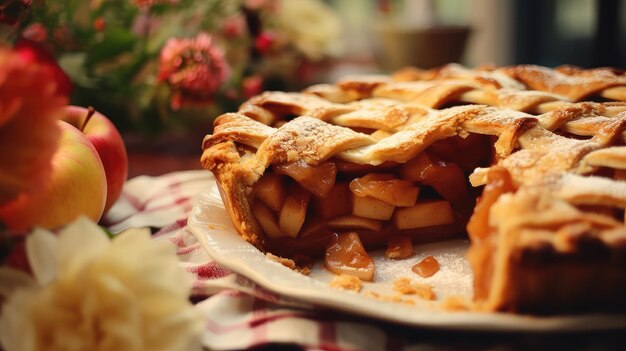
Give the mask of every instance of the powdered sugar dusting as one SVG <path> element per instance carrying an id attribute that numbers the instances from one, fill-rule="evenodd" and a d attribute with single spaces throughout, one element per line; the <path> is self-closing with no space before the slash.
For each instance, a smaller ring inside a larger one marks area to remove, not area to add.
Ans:
<path id="1" fill-rule="evenodd" d="M 374 139 L 365 134 L 355 132 L 348 128 L 332 125 L 311 117 L 303 116 L 295 119 L 284 125 L 265 142 L 259 150 L 259 154 L 268 155 L 269 163 L 278 162 L 287 162 L 301 159 L 310 164 L 316 164 L 344 150 L 375 143 Z"/>
<path id="2" fill-rule="evenodd" d="M 562 177 L 560 190 L 557 192 L 557 196 L 572 203 L 579 204 L 586 204 L 616 206 L 622 208 L 626 208 L 626 183 L 624 182 L 601 177 L 591 176 L 583 176 L 572 174 L 566 174 Z"/>
<path id="3" fill-rule="evenodd" d="M 568 97 L 573 101 L 579 101 L 584 98 L 597 92 L 615 86 L 621 86 L 626 85 L 626 77 L 617 75 L 610 71 L 605 69 L 597 69 L 588 71 L 580 70 L 573 70 L 567 74 L 544 67 L 532 65 L 520 65 L 505 69 L 504 72 L 528 86 L 536 90 L 545 91 Z"/>

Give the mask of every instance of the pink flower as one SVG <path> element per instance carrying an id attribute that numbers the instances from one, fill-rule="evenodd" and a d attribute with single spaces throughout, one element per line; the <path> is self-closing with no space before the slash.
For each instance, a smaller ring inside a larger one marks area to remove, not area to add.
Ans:
<path id="1" fill-rule="evenodd" d="M 141 11 L 139 15 L 135 19 L 132 28 L 133 33 L 137 34 L 137 35 L 146 37 L 153 34 L 157 31 L 161 24 L 162 18 L 152 15 L 147 11 Z"/>
<path id="2" fill-rule="evenodd" d="M 28 26 L 23 30 L 22 35 L 26 38 L 33 41 L 38 42 L 43 42 L 47 39 L 48 35 L 47 30 L 43 24 L 39 23 L 33 23 Z"/>
<path id="3" fill-rule="evenodd" d="M 230 68 L 224 57 L 223 51 L 218 47 L 214 45 L 212 37 L 205 33 L 200 33 L 194 38 L 173 38 L 167 41 L 160 54 L 160 64 L 158 76 L 158 81 L 167 83 L 173 89 L 172 108 L 177 109 L 186 102 L 210 102 L 215 94 L 229 77 L 230 73 Z"/>

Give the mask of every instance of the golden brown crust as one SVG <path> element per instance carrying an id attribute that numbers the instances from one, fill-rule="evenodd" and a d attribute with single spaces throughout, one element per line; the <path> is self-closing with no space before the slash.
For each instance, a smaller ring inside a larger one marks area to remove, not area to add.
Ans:
<path id="1" fill-rule="evenodd" d="M 554 70 L 536 66 L 520 66 L 470 70 L 456 64 L 432 70 L 405 69 L 391 76 L 370 76 L 346 78 L 336 84 L 315 85 L 301 93 L 267 92 L 251 99 L 242 105 L 238 113 L 228 113 L 216 119 L 214 133 L 204 139 L 202 165 L 215 174 L 227 208 L 237 229 L 244 239 L 264 250 L 263 236 L 249 205 L 253 185 L 272 164 L 301 161 L 313 166 L 332 158 L 363 165 L 378 165 L 391 161 L 401 163 L 411 160 L 436 141 L 455 136 L 466 137 L 470 134 L 489 135 L 494 141 L 494 163 L 508 171 L 518 192 L 500 196 L 489 212 L 490 232 L 486 239 L 473 242 L 470 257 L 476 276 L 476 298 L 487 310 L 534 311 L 564 311 L 576 309 L 575 303 L 587 297 L 615 296 L 602 287 L 594 295 L 573 287 L 570 295 L 559 288 L 535 288 L 543 284 L 552 286 L 558 274 L 566 286 L 580 286 L 594 277 L 592 270 L 581 268 L 578 274 L 567 267 L 580 265 L 588 256 L 589 247 L 605 252 L 590 265 L 603 270 L 600 279 L 611 279 L 626 293 L 626 268 L 614 260 L 626 258 L 626 226 L 611 213 L 626 209 L 626 183 L 612 177 L 626 169 L 626 102 L 575 102 L 590 96 L 615 97 L 620 101 L 626 81 L 623 74 L 610 69 L 583 70 L 571 67 L 561 67 Z M 479 168 L 469 177 L 473 186 L 485 185 L 489 168 Z M 538 270 L 537 261 L 547 267 L 543 273 Z M 603 178 L 592 175 L 604 171 Z"/>
<path id="2" fill-rule="evenodd" d="M 202 157 L 201 162 L 204 168 L 211 170 L 215 176 L 222 199 L 235 227 L 245 240 L 263 250 L 263 245 L 260 234 L 260 229 L 256 221 L 252 217 L 249 204 L 247 197 L 251 186 L 258 178 L 252 170 L 247 168 L 238 152 L 237 147 L 233 141 L 229 141 L 216 144 L 205 150 Z"/>
<path id="3" fill-rule="evenodd" d="M 532 65 L 522 65 L 505 68 L 504 72 L 513 78 L 525 84 L 531 89 L 548 92 L 564 96 L 573 101 L 580 101 L 590 96 L 612 87 L 621 86 L 626 86 L 626 76 L 615 72 L 614 70 L 606 68 L 600 68 L 588 70 L 565 68 L 558 70 L 554 70 L 544 67 Z"/>
<path id="4" fill-rule="evenodd" d="M 483 309 L 541 313 L 568 312 L 591 310 L 623 310 L 626 305 L 615 291 L 624 291 L 626 283 L 622 258 L 626 252 L 626 229 L 623 224 L 605 216 L 581 211 L 571 203 L 567 195 L 553 196 L 551 186 L 534 186 L 522 188 L 513 194 L 503 195 L 491 209 L 490 222 L 493 228 L 493 234 L 481 243 L 475 243 L 470 249 L 469 256 L 475 255 L 485 245 L 491 245 L 493 251 L 488 261 L 470 260 L 476 275 L 475 279 L 478 284 L 477 295 Z M 577 184 L 561 184 L 552 188 L 557 194 L 562 190 Z M 583 197 L 593 203 L 598 200 L 592 190 Z M 622 185 L 620 201 L 624 202 L 626 185 Z M 613 292 L 607 291 L 607 282 L 615 285 Z M 599 203 L 612 203 L 606 200 Z"/>
<path id="5" fill-rule="evenodd" d="M 285 124 L 276 130 L 258 149 L 257 157 L 268 165 L 273 163 L 290 162 L 302 160 L 309 164 L 314 165 L 346 150 L 358 148 L 365 145 L 369 145 L 375 142 L 372 138 L 365 134 L 359 133 L 347 128 L 326 123 L 318 119 L 306 116 L 301 116 Z"/>
<path id="6" fill-rule="evenodd" d="M 373 96 L 378 97 L 392 98 L 397 100 L 410 101 L 431 108 L 439 108 L 463 93 L 480 87 L 466 82 L 462 82 L 439 80 L 441 81 L 423 81 L 401 82 L 391 83 L 379 86 L 373 92 Z"/>
<path id="7" fill-rule="evenodd" d="M 528 91 L 533 90 L 551 94 L 557 99 L 573 102 L 578 102 L 593 96 L 597 96 L 618 101 L 626 101 L 626 75 L 622 71 L 611 68 L 582 69 L 571 66 L 562 66 L 555 69 L 533 65 L 522 65 L 499 68 L 468 69 L 457 64 L 450 64 L 440 68 L 424 71 L 412 69 L 402 70 L 393 75 L 394 79 L 402 82 L 456 80 L 479 86 L 484 90 L 494 89 L 499 90 Z M 550 95 L 542 95 L 546 98 Z M 513 109 L 513 106 L 506 106 Z"/>

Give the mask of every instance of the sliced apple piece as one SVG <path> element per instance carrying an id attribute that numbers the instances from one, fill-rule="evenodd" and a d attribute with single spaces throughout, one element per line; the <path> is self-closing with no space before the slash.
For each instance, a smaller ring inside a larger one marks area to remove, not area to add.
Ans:
<path id="1" fill-rule="evenodd" d="M 286 194 L 285 180 L 283 176 L 272 173 L 267 173 L 260 178 L 254 186 L 254 190 L 255 196 L 271 209 L 276 212 L 280 211 L 285 200 Z"/>
<path id="2" fill-rule="evenodd" d="M 305 220 L 308 205 L 312 194 L 295 183 L 288 188 L 288 194 L 279 215 L 279 226 L 282 232 L 288 236 L 294 238 L 297 236 Z"/>
<path id="3" fill-rule="evenodd" d="M 402 179 L 410 181 L 417 181 L 428 186 L 432 187 L 445 199 L 449 201 L 458 210 L 462 210 L 471 208 L 473 204 L 472 198 L 468 192 L 465 175 L 457 164 L 443 161 L 423 152 L 416 157 L 400 167 L 399 173 Z"/>
<path id="4" fill-rule="evenodd" d="M 357 233 L 353 232 L 346 232 L 338 235 L 330 244 L 326 249 L 325 258 L 326 267 L 332 272 L 336 274 L 348 274 L 357 277 L 362 280 L 369 281 L 373 279 L 375 267 L 373 261 L 364 248 Z"/>
<path id="5" fill-rule="evenodd" d="M 384 225 L 381 221 L 368 218 L 359 217 L 351 215 L 346 216 L 338 217 L 328 221 L 328 226 L 333 228 L 344 229 L 366 229 L 374 231 L 380 231 Z"/>
<path id="6" fill-rule="evenodd" d="M 261 226 L 266 236 L 272 239 L 276 239 L 280 237 L 284 236 L 279 226 L 274 214 L 270 208 L 260 201 L 255 201 L 252 207 L 252 211 L 253 215 L 257 220 Z"/>
<path id="7" fill-rule="evenodd" d="M 389 220 L 394 212 L 395 206 L 389 204 L 380 200 L 369 197 L 361 197 L 353 194 L 352 199 L 352 214 L 359 217 L 363 217 L 372 219 L 383 220 Z"/>
<path id="8" fill-rule="evenodd" d="M 332 188 L 326 197 L 314 197 L 312 200 L 312 206 L 316 214 L 319 214 L 323 219 L 327 219 L 350 214 L 352 210 L 351 193 L 347 183 L 343 182 L 337 182 Z"/>
<path id="9" fill-rule="evenodd" d="M 421 152 L 415 157 L 404 164 L 399 168 L 399 174 L 401 178 L 406 180 L 413 181 L 423 182 L 426 177 L 424 173 L 426 170 L 434 165 L 429 155 L 425 152 Z"/>
<path id="10" fill-rule="evenodd" d="M 412 207 L 403 208 L 399 208 L 395 210 L 393 221 L 397 229 L 402 230 L 449 224 L 454 223 L 455 217 L 452 209 L 448 201 L 432 201 L 420 203 Z"/>
<path id="11" fill-rule="evenodd" d="M 457 164 L 465 172 L 471 172 L 477 167 L 484 167 L 492 163 L 493 147 L 493 141 L 490 136 L 475 134 L 470 134 L 466 137 L 455 136 L 440 140 L 429 146 L 427 150 L 431 155 L 435 155 L 450 162 Z"/>
<path id="12" fill-rule="evenodd" d="M 331 160 L 336 166 L 339 173 L 346 175 L 350 175 L 354 176 L 361 175 L 365 175 L 369 173 L 387 171 L 396 167 L 398 163 L 391 161 L 386 161 L 381 164 L 375 166 L 367 164 L 358 164 L 350 162 L 336 158 Z"/>
<path id="13" fill-rule="evenodd" d="M 396 178 L 391 174 L 383 174 L 371 173 L 363 177 L 354 179 L 350 184 L 350 189 L 355 195 L 363 197 L 368 196 L 385 202 L 391 205 L 403 207 L 411 206 L 415 205 L 419 193 L 419 189 L 413 182 Z"/>
<path id="14" fill-rule="evenodd" d="M 432 276 L 439 271 L 440 267 L 439 262 L 432 256 L 428 256 L 418 263 L 412 267 L 412 271 L 424 278 L 427 278 Z"/>
<path id="15" fill-rule="evenodd" d="M 303 187 L 318 197 L 325 197 L 330 191 L 335 183 L 337 171 L 337 168 L 333 162 L 328 161 L 315 166 L 308 164 L 301 160 L 298 161 L 275 165 L 274 170 L 276 173 L 288 175 L 299 183 Z"/>
<path id="16" fill-rule="evenodd" d="M 403 259 L 411 257 L 413 254 L 413 246 L 412 241 L 410 236 L 393 236 L 389 238 L 387 244 L 387 248 L 385 252 L 386 257 L 393 259 Z"/>
<path id="17" fill-rule="evenodd" d="M 327 228 L 327 222 L 323 221 L 318 218 L 312 218 L 309 215 L 302 226 L 298 235 L 298 239 L 305 238 L 309 236 L 316 236 L 321 234 L 319 233 L 324 233 L 328 231 Z"/>

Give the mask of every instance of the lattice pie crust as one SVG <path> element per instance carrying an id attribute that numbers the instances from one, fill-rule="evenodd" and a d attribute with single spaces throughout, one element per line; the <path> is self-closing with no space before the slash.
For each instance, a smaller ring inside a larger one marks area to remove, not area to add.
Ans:
<path id="1" fill-rule="evenodd" d="M 384 75 L 347 77 L 335 84 L 315 85 L 299 93 L 267 92 L 246 101 L 237 112 L 217 117 L 213 134 L 204 139 L 202 165 L 215 174 L 225 205 L 240 235 L 260 249 L 296 259 L 327 253 L 345 231 L 366 247 L 383 246 L 393 237 L 411 237 L 414 243 L 469 235 L 472 244 L 467 256 L 474 271 L 475 300 L 479 309 L 543 313 L 626 309 L 626 227 L 623 222 L 626 205 L 626 75 L 616 70 L 604 68 L 584 70 L 568 66 L 551 69 L 537 66 L 485 67 L 470 69 L 452 64 L 433 70 L 404 69 L 389 76 Z"/>

